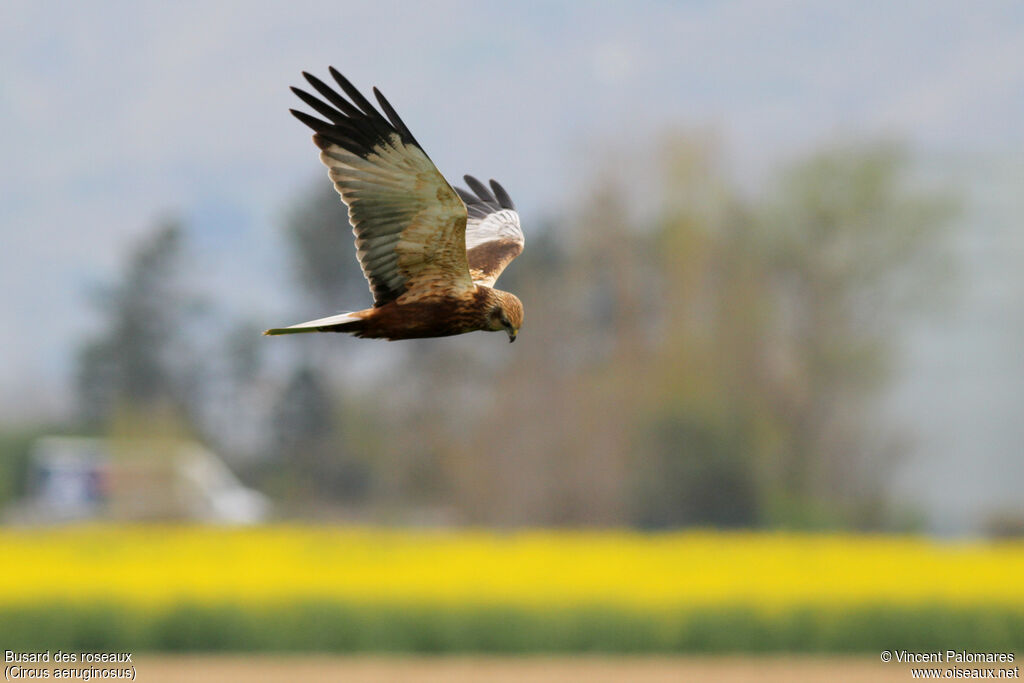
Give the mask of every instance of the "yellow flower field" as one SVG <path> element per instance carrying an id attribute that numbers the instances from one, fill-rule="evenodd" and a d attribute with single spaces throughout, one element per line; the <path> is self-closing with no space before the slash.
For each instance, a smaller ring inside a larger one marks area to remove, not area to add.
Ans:
<path id="1" fill-rule="evenodd" d="M 304 600 L 424 606 L 503 605 L 529 608 L 592 605 L 643 610 L 738 605 L 771 611 L 794 606 L 839 607 L 862 604 L 906 605 L 991 605 L 1024 610 L 1024 543 L 945 543 L 913 537 L 694 532 L 658 534 L 558 531 L 497 532 L 291 526 L 233 529 L 185 526 L 73 527 L 0 531 L 0 605 L 13 606 L 59 602 L 105 602 L 141 607 L 165 606 L 180 602 L 272 605 Z"/>

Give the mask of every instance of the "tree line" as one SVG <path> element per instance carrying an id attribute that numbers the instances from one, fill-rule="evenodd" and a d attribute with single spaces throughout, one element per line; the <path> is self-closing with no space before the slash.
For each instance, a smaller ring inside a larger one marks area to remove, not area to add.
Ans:
<path id="1" fill-rule="evenodd" d="M 274 496 L 284 514 L 337 515 L 363 519 L 502 525 L 630 525 L 649 528 L 707 525 L 730 527 L 809 526 L 883 527 L 895 524 L 882 474 L 906 447 L 899 425 L 889 423 L 878 401 L 898 364 L 900 321 L 934 301 L 949 273 L 944 233 L 955 208 L 947 193 L 915 183 L 911 160 L 896 146 L 878 143 L 830 147 L 779 170 L 761 193 L 744 192 L 723 168 L 720 151 L 691 137 L 660 140 L 660 160 L 647 169 L 659 182 L 639 193 L 625 169 L 609 164 L 595 175 L 583 201 L 543 220 L 526 216 L 527 248 L 503 275 L 499 285 L 522 298 L 527 314 L 520 338 L 512 348 L 481 335 L 390 344 L 327 334 L 269 341 L 243 315 L 229 325 L 205 326 L 197 300 L 209 295 L 189 290 L 182 226 L 161 223 L 126 259 L 124 270 L 100 301 L 104 330 L 80 344 L 76 366 L 80 423 L 96 433 L 171 431 L 202 439 L 218 449 L 247 480 Z M 332 189 L 319 180 L 284 219 L 298 321 L 369 300 L 355 257 L 345 209 Z M 217 353 L 197 353 L 194 340 L 203 338 Z M 638 193 L 651 210 L 636 212 Z"/>

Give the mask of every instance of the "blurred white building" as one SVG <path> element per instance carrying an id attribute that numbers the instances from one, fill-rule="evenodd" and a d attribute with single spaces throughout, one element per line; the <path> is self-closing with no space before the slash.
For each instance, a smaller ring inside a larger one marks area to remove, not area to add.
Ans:
<path id="1" fill-rule="evenodd" d="M 112 440 L 70 437 L 43 437 L 36 442 L 30 455 L 28 497 L 8 512 L 9 521 L 28 523 L 45 523 L 76 520 L 100 519 L 124 521 L 176 520 L 228 524 L 248 524 L 260 522 L 269 515 L 269 503 L 264 495 L 243 485 L 218 456 L 195 442 L 179 440 Z"/>

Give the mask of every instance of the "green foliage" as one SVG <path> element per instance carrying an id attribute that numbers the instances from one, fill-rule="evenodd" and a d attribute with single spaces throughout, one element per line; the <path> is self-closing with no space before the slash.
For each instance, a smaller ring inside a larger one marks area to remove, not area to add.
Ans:
<path id="1" fill-rule="evenodd" d="M 338 425 L 336 400 L 322 376 L 311 367 L 303 365 L 296 369 L 277 402 L 272 416 L 272 451 L 269 455 L 269 475 L 263 479 L 270 491 L 289 502 L 309 501 L 310 495 L 324 499 L 360 500 L 366 495 L 370 474 L 365 466 L 351 457 Z M 288 462 L 286 469 L 279 466 L 284 462 Z"/>
<path id="2" fill-rule="evenodd" d="M 668 188 L 690 188 L 666 198 L 656 238 L 660 249 L 655 260 L 666 280 L 663 339 L 623 372 L 648 378 L 646 402 L 651 414 L 637 413 L 634 430 L 639 473 L 647 472 L 634 494 L 635 519 L 645 525 L 698 523 L 764 525 L 804 528 L 847 526 L 874 528 L 886 524 L 880 461 L 890 455 L 885 438 L 888 427 L 872 405 L 890 377 L 900 331 L 898 323 L 935 295 L 945 253 L 942 232 L 954 205 L 942 192 L 914 187 L 905 155 L 885 143 L 824 150 L 783 171 L 775 188 L 764 198 L 743 197 L 719 172 L 709 149 L 678 143 L 668 154 Z"/>
<path id="3" fill-rule="evenodd" d="M 42 426 L 29 428 L 25 427 L 0 431 L 0 509 L 8 503 L 24 495 L 27 481 L 31 448 L 36 439 L 44 434 L 50 434 L 55 433 Z"/>
<path id="4" fill-rule="evenodd" d="M 756 526 L 760 522 L 759 493 L 754 473 L 746 456 L 749 445 L 738 432 L 703 422 L 692 422 L 684 418 L 667 420 L 652 429 L 654 436 L 653 448 L 635 468 L 638 475 L 634 517 L 639 525 L 646 528 L 690 525 L 711 526 L 723 528 Z"/>
<path id="5" fill-rule="evenodd" d="M 728 653 L 732 652 L 875 653 L 897 644 L 910 650 L 929 651 L 951 647 L 976 651 L 1021 651 L 1024 647 L 1024 612 L 995 606 L 866 606 L 827 609 L 797 608 L 768 613 L 739 606 L 645 613 L 601 606 L 534 610 L 498 607 L 409 607 L 308 602 L 281 606 L 181 605 L 151 611 L 110 605 L 61 604 L 0 608 L 0 642 L 15 650 L 57 649 L 78 650 L 196 652 L 254 651 L 441 653 Z"/>

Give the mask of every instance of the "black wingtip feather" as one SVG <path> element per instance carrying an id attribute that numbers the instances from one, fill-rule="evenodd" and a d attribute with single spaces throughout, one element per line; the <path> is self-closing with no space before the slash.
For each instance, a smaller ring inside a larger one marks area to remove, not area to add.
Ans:
<path id="1" fill-rule="evenodd" d="M 414 145 L 422 149 L 398 114 L 379 90 L 374 87 L 374 92 L 383 111 L 384 115 L 360 93 L 350 81 L 334 67 L 329 67 L 330 74 L 348 98 L 320 79 L 306 71 L 302 72 L 303 77 L 323 99 L 319 98 L 300 88 L 291 88 L 295 95 L 329 122 L 317 118 L 296 110 L 291 110 L 293 115 L 320 135 L 324 144 L 334 143 L 364 158 L 380 144 L 388 144 L 391 136 L 397 133 L 404 143 Z"/>
<path id="2" fill-rule="evenodd" d="M 319 119 L 299 110 L 293 109 L 289 109 L 289 112 L 300 121 L 315 131 L 321 133 L 329 129 L 331 124 L 325 121 Z"/>
<path id="3" fill-rule="evenodd" d="M 320 114 L 335 123 L 348 122 L 348 118 L 341 112 L 307 92 L 295 86 L 291 87 L 292 92 Z"/>
<path id="4" fill-rule="evenodd" d="M 382 118 L 379 113 L 354 85 L 343 75 L 332 66 L 328 68 L 332 76 L 345 93 L 355 105 L 361 109 L 364 114 L 372 118 Z"/>
<path id="5" fill-rule="evenodd" d="M 373 92 L 382 109 L 389 120 L 404 141 L 411 142 L 419 146 L 411 132 L 402 120 L 396 111 L 377 87 L 373 87 Z"/>
<path id="6" fill-rule="evenodd" d="M 454 188 L 457 193 L 463 201 L 464 203 L 469 204 L 475 203 L 479 201 L 477 197 L 470 192 L 460 187 L 456 186 Z"/>
<path id="7" fill-rule="evenodd" d="M 496 202 L 496 200 L 491 194 L 487 187 L 473 176 L 465 175 L 464 180 L 473 192 L 482 200 L 486 202 Z"/>
<path id="8" fill-rule="evenodd" d="M 349 133 L 338 127 L 298 110 L 290 109 L 290 113 L 315 132 L 314 142 L 319 149 L 324 149 L 333 144 L 337 144 L 357 154 L 366 155 L 370 150 L 365 141 L 355 134 Z"/>
<path id="9" fill-rule="evenodd" d="M 490 180 L 490 185 L 493 190 L 494 194 L 481 182 L 476 178 L 470 175 L 466 175 L 462 178 L 471 189 L 468 191 L 459 187 L 454 188 L 467 207 L 470 217 L 483 218 L 502 209 L 516 210 L 515 206 L 506 190 L 495 180 Z"/>
<path id="10" fill-rule="evenodd" d="M 364 114 L 320 79 L 304 70 L 303 75 L 307 82 L 333 105 L 348 117 L 360 117 Z"/>
<path id="11" fill-rule="evenodd" d="M 499 204 L 502 208 L 515 210 L 515 206 L 506 190 L 495 180 L 491 178 L 490 185 L 494 192 Z"/>

